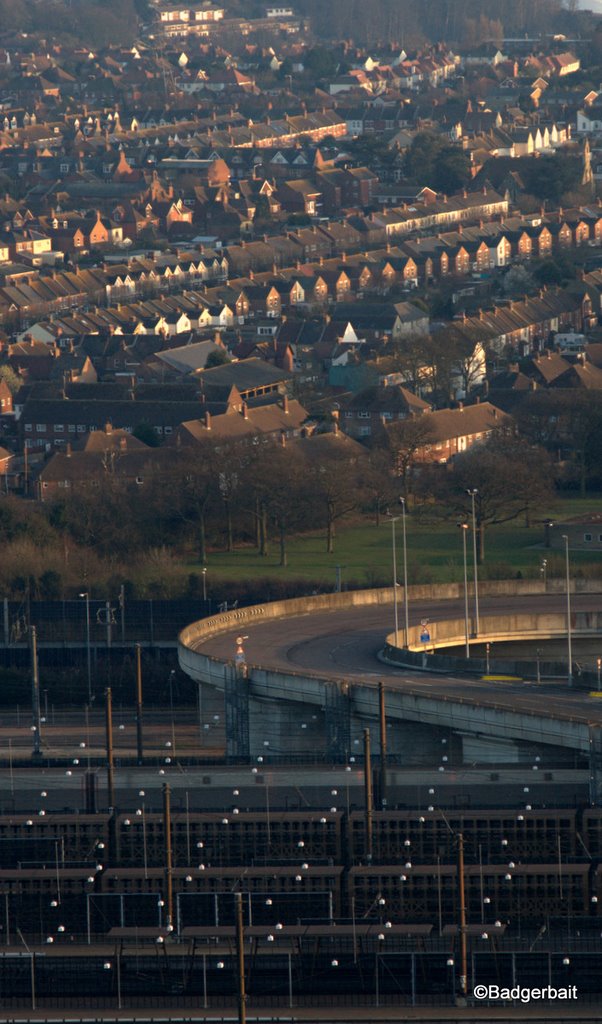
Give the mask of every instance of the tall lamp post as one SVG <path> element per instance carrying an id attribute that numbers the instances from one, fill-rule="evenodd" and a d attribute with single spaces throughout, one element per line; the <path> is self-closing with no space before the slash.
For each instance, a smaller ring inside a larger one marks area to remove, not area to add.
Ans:
<path id="1" fill-rule="evenodd" d="M 88 694 L 88 704 L 90 705 L 92 701 L 91 667 L 90 625 L 90 603 L 89 592 L 81 592 L 78 597 L 85 599 L 86 605 L 86 637 L 87 659 L 87 672 Z"/>
<path id="2" fill-rule="evenodd" d="M 568 671 L 567 680 L 570 687 L 573 683 L 572 660 L 572 639 L 571 616 L 570 579 L 569 535 L 561 535 L 565 545 L 566 586 L 566 604 L 567 626 L 567 641 Z"/>
<path id="3" fill-rule="evenodd" d="M 468 598 L 468 584 L 467 561 L 467 541 L 466 536 L 469 528 L 467 523 L 459 523 L 458 525 L 462 533 L 463 549 L 463 568 L 464 590 L 465 622 L 465 652 L 466 658 L 470 658 L 469 625 Z"/>
<path id="4" fill-rule="evenodd" d="M 390 516 L 392 528 L 392 559 L 395 639 L 395 646 L 398 647 L 399 625 L 399 616 L 397 586 L 397 558 L 396 535 L 396 523 L 401 517 L 402 523 L 403 563 L 404 614 L 404 648 L 408 646 L 409 629 L 408 584 L 407 561 L 406 505 L 404 497 L 399 499 L 402 507 L 402 516 Z"/>
<path id="5" fill-rule="evenodd" d="M 397 569 L 396 546 L 396 527 L 397 517 L 391 517 L 392 535 L 392 557 L 393 579 L 394 624 L 395 644 L 396 649 L 399 645 L 398 640 L 399 629 L 398 608 L 397 585 Z"/>
<path id="6" fill-rule="evenodd" d="M 400 501 L 402 508 L 402 530 L 403 552 L 403 574 L 404 596 L 404 647 L 408 647 L 409 628 L 408 582 L 407 561 L 406 512 L 406 504 L 405 497 L 401 497 Z"/>
<path id="7" fill-rule="evenodd" d="M 475 611 L 475 636 L 479 635 L 480 628 L 479 621 L 479 605 L 478 582 L 478 577 L 477 538 L 475 500 L 479 492 L 476 488 L 467 490 L 467 492 L 471 499 L 472 518 L 473 560 L 474 591 Z"/>
<path id="8" fill-rule="evenodd" d="M 35 626 L 30 626 L 31 661 L 32 685 L 32 724 L 33 740 L 32 759 L 36 760 L 41 757 L 41 724 L 40 701 L 40 693 L 38 667 L 37 640 L 37 632 Z"/>

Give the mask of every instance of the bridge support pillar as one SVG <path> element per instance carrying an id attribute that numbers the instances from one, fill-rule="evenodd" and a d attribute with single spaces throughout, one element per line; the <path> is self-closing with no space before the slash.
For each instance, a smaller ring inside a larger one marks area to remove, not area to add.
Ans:
<path id="1" fill-rule="evenodd" d="M 249 725 L 249 681 L 244 673 L 238 671 L 236 666 L 229 664 L 224 666 L 225 690 L 226 746 L 226 757 L 228 761 L 247 760 L 250 756 Z"/>
<path id="2" fill-rule="evenodd" d="M 343 761 L 348 758 L 351 746 L 351 724 L 349 683 L 326 684 L 325 691 L 325 729 L 326 749 L 332 760 Z"/>
<path id="3" fill-rule="evenodd" d="M 590 752 L 589 760 L 590 774 L 590 804 L 593 806 L 602 806 L 602 728 L 598 726 L 590 726 L 589 738 Z"/>

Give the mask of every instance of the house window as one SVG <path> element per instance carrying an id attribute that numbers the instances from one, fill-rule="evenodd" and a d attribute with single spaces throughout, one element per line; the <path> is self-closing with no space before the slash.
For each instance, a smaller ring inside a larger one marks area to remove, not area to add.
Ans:
<path id="1" fill-rule="evenodd" d="M 68 427 L 68 432 L 71 433 L 75 433 L 76 429 L 76 428 L 75 424 L 69 424 Z"/>
<path id="2" fill-rule="evenodd" d="M 55 424 L 54 427 L 54 431 L 55 433 L 59 433 L 64 432 L 64 425 L 60 424 Z"/>
<path id="3" fill-rule="evenodd" d="M 77 427 L 77 431 L 78 433 L 82 433 L 86 432 L 86 426 L 81 424 L 78 424 Z"/>
<path id="4" fill-rule="evenodd" d="M 143 478 L 139 476 L 137 476 L 136 479 L 136 484 L 138 485 L 142 485 L 143 483 Z"/>
<path id="5" fill-rule="evenodd" d="M 591 542 L 592 540 L 592 534 L 590 533 L 584 533 L 584 538 L 583 538 L 585 542 Z"/>
<path id="6" fill-rule="evenodd" d="M 32 424 L 30 423 L 26 423 L 24 428 L 26 432 L 31 432 L 32 430 Z"/>
<path id="7" fill-rule="evenodd" d="M 39 433 L 45 433 L 46 431 L 46 425 L 44 424 L 40 423 L 36 424 L 36 431 Z"/>
<path id="8" fill-rule="evenodd" d="M 368 411 L 358 411 L 357 416 L 359 418 L 365 419 L 369 419 L 371 417 L 371 413 Z"/>

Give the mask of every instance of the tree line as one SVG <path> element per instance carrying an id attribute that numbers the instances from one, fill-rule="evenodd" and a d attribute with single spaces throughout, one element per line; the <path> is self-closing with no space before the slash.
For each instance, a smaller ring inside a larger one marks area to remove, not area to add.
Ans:
<path id="1" fill-rule="evenodd" d="M 422 523 L 465 521 L 472 515 L 470 489 L 479 491 L 475 503 L 481 561 L 486 559 L 488 531 L 513 520 L 529 526 L 546 519 L 558 486 L 582 493 L 602 486 L 602 412 L 595 392 L 539 389 L 525 393 L 513 408 L 518 430 L 499 427 L 486 442 L 459 454 L 445 466 L 423 461 L 423 452 L 437 442 L 430 413 L 374 425 L 369 447 L 331 433 L 281 444 L 256 438 L 256 443 L 210 442 L 174 450 L 168 463 L 159 459 L 154 469 L 152 456 L 138 483 L 125 483 L 113 458 L 103 461 L 103 478 L 62 490 L 51 500 L 38 504 L 12 496 L 0 496 L 1 588 L 5 594 L 27 592 L 51 598 L 87 579 L 105 578 L 142 567 L 159 590 L 169 573 L 180 574 L 182 564 L 205 566 L 214 552 L 257 551 L 263 559 L 277 554 L 280 566 L 287 567 L 291 538 L 322 532 L 325 552 L 334 553 L 338 528 L 346 522 L 379 524 L 385 513 L 399 509 L 400 496 Z"/>
<path id="2" fill-rule="evenodd" d="M 418 45 L 426 41 L 472 44 L 491 39 L 498 41 L 504 36 L 540 35 L 562 27 L 570 13 L 562 0 L 429 0 L 420 4 L 413 0 L 373 0 L 368 6 L 360 0 L 333 0 L 327 5 L 318 0 L 300 0 L 298 7 L 301 12 L 310 16 L 317 35 L 337 39 L 350 39 L 370 45 L 385 41 L 395 42 L 406 47 Z"/>

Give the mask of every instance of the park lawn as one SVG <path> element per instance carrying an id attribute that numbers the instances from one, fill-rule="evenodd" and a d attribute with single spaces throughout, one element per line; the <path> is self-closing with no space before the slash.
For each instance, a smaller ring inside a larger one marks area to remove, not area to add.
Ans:
<path id="1" fill-rule="evenodd" d="M 267 577 L 284 580 L 305 578 L 335 589 L 338 566 L 343 587 L 349 585 L 370 586 L 387 584 L 391 578 L 391 526 L 384 519 L 379 527 L 368 521 L 338 526 L 334 554 L 326 554 L 325 531 L 316 531 L 290 540 L 287 545 L 288 567 L 279 566 L 278 542 L 274 539 L 267 557 L 260 557 L 254 548 L 241 548 L 231 553 L 210 552 L 207 565 L 208 578 L 228 580 Z M 486 559 L 480 571 L 480 577 L 497 579 L 515 576 L 519 572 L 525 577 L 539 576 L 542 558 L 547 558 L 549 575 L 563 575 L 564 563 L 562 553 L 546 551 L 543 546 L 543 522 L 527 529 L 521 520 L 488 529 L 486 536 Z M 438 520 L 429 521 L 418 514 L 407 514 L 408 573 L 410 583 L 450 582 L 462 579 L 462 554 L 461 535 L 454 523 Z M 555 501 L 549 517 L 559 519 L 602 510 L 602 500 L 598 498 L 564 498 Z M 595 563 L 602 573 L 602 552 L 572 552 L 571 561 L 576 572 Z M 402 554 L 401 521 L 397 522 L 398 580 L 402 578 Z M 200 571 L 198 563 L 188 562 L 185 567 L 188 572 Z M 473 551 L 469 546 L 468 557 L 471 565 Z"/>

